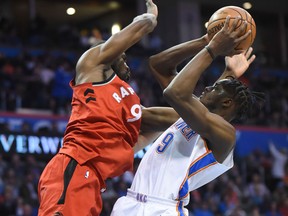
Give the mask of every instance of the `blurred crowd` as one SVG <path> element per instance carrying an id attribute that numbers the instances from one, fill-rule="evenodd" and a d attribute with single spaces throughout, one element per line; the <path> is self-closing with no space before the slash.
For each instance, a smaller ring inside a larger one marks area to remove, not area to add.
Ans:
<path id="1" fill-rule="evenodd" d="M 190 202 L 187 207 L 189 211 L 189 216 L 288 216 L 288 157 L 287 150 L 278 149 L 274 144 L 270 144 L 270 151 L 267 155 L 260 151 L 255 151 L 244 158 L 235 158 L 235 165 L 231 170 L 210 183 L 190 193 Z M 0 215 L 7 216 L 36 216 L 39 203 L 37 197 L 37 184 L 41 173 L 47 161 L 37 160 L 32 154 L 21 158 L 18 154 L 14 154 L 10 157 L 4 157 L 0 155 Z M 122 176 L 107 180 L 107 190 L 102 194 L 103 202 L 103 211 L 101 216 L 109 216 L 115 202 L 120 197 L 126 195 L 126 190 L 130 186 L 138 166 L 141 159 L 136 158 L 134 164 L 134 172 L 126 172 Z"/>
<path id="2" fill-rule="evenodd" d="M 0 111 L 10 111 L 15 112 L 22 108 L 35 109 L 49 111 L 54 114 L 63 115 L 68 115 L 70 111 L 70 103 L 72 92 L 68 82 L 74 77 L 75 67 L 76 63 L 81 54 L 98 40 L 107 39 L 109 34 L 96 28 L 76 29 L 68 25 L 63 25 L 52 35 L 47 36 L 45 29 L 44 21 L 36 18 L 31 24 L 29 33 L 29 37 L 20 37 L 13 25 L 10 21 L 3 18 L 0 21 L 1 30 L 0 35 Z M 257 109 L 251 112 L 251 118 L 244 124 L 266 126 L 280 128 L 287 127 L 288 123 L 288 69 L 271 68 L 265 54 L 259 51 L 255 50 L 257 58 L 242 79 L 252 90 L 260 91 L 266 93 L 266 101 L 261 109 L 261 112 Z M 133 74 L 130 84 L 139 95 L 144 106 L 159 105 L 167 105 L 163 99 L 161 90 L 150 73 L 147 64 L 147 60 L 149 56 L 164 49 L 165 46 L 157 35 L 154 33 L 147 38 L 127 51 L 128 63 Z M 195 94 L 200 94 L 206 85 L 211 85 L 218 77 L 224 68 L 224 59 L 219 57 L 206 72 L 198 84 Z"/>
<path id="3" fill-rule="evenodd" d="M 99 39 L 105 39 L 110 35 L 106 32 L 94 28 L 77 30 L 68 25 L 61 26 L 56 33 L 47 35 L 44 28 L 45 24 L 43 20 L 37 19 L 31 23 L 29 35 L 22 38 L 9 20 L 0 17 L 0 112 L 19 112 L 22 108 L 47 111 L 52 114 L 68 116 L 70 112 L 70 103 L 72 92 L 68 82 L 74 77 L 74 71 L 77 60 L 83 52 Z M 214 216 L 218 215 L 231 216 L 288 216 L 288 181 L 287 152 L 279 150 L 271 143 L 270 154 L 265 154 L 260 151 L 256 151 L 245 158 L 236 158 L 236 163 L 233 169 L 202 188 L 190 193 L 191 199 L 188 208 L 192 216 Z M 38 160 L 32 155 L 23 157 L 18 154 L 7 156 L 0 154 L 0 216 L 36 216 L 38 207 L 37 190 L 38 179 L 47 161 Z M 252 90 L 264 92 L 266 96 L 266 100 L 261 109 L 252 111 L 251 116 L 244 124 L 280 128 L 288 128 L 288 70 L 268 67 L 266 57 L 256 51 L 257 58 L 242 79 Z M 151 34 L 145 42 L 137 45 L 127 51 L 128 63 L 133 74 L 130 84 L 140 97 L 142 105 L 147 106 L 157 105 L 162 106 L 167 105 L 162 96 L 162 91 L 149 72 L 147 60 L 150 55 L 162 50 L 165 46 L 157 35 Z M 127 172 L 123 175 L 107 181 L 107 191 L 103 193 L 103 211 L 102 216 L 109 216 L 115 200 L 126 194 L 126 190 L 130 186 L 135 172 Z M 206 85 L 212 84 L 224 69 L 224 61 L 219 57 L 205 73 L 198 83 L 195 94 L 199 95 Z M 135 159 L 135 171 L 141 159 Z M 2 125 L 0 131 L 9 130 L 6 126 Z M 23 130 L 30 130 L 28 125 L 23 125 Z M 284 159 L 279 163 L 279 158 Z"/>

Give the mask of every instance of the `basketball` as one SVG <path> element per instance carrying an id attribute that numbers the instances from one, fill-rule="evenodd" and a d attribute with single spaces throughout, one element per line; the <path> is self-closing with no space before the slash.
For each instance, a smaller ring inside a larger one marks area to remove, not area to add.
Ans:
<path id="1" fill-rule="evenodd" d="M 253 44 L 256 34 L 256 25 L 252 16 L 244 9 L 240 7 L 234 6 L 227 6 L 221 8 L 214 13 L 210 18 L 208 22 L 207 28 L 207 32 L 209 40 L 211 40 L 216 33 L 221 30 L 224 25 L 227 16 L 230 15 L 231 19 L 229 24 L 233 24 L 232 23 L 237 16 L 240 16 L 240 21 L 236 24 L 238 28 L 246 19 L 247 23 L 247 27 L 245 32 L 243 32 L 243 36 L 247 31 L 251 30 L 251 33 L 247 38 L 237 45 L 235 49 L 242 50 L 246 50 Z"/>

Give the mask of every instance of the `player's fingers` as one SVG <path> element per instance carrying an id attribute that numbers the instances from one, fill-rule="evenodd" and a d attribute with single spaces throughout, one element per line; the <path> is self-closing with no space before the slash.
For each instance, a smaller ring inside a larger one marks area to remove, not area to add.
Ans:
<path id="1" fill-rule="evenodd" d="M 236 28 L 238 31 L 237 27 L 240 19 L 240 16 L 236 16 L 238 17 L 235 17 L 234 21 L 233 21 L 231 26 L 229 30 L 231 31 L 229 32 L 233 32 Z"/>
<path id="2" fill-rule="evenodd" d="M 229 56 L 241 54 L 242 53 L 243 55 L 243 50 L 238 50 L 234 49 L 232 54 Z"/>
<path id="3" fill-rule="evenodd" d="M 256 55 L 253 54 L 248 60 L 249 65 L 256 59 Z"/>
<path id="4" fill-rule="evenodd" d="M 243 22 L 242 23 L 238 31 L 240 35 L 245 33 L 247 28 L 247 24 L 248 24 L 246 20 Z"/>
<path id="5" fill-rule="evenodd" d="M 224 32 L 225 31 L 229 29 L 230 18 L 231 18 L 229 14 L 226 18 L 223 28 Z"/>
<path id="6" fill-rule="evenodd" d="M 231 34 L 234 38 L 235 36 L 237 37 L 241 35 L 245 35 L 244 33 L 246 32 L 247 26 L 247 21 L 242 22 L 240 26 L 238 26 L 240 25 L 236 26 L 234 25 L 236 20 L 237 20 L 236 18 L 234 22 L 233 23 L 233 28 L 234 26 L 233 31 Z M 238 20 L 239 22 L 240 17 Z M 235 24 L 237 25 L 237 23 Z M 232 31 L 232 28 L 231 29 Z"/>
<path id="7" fill-rule="evenodd" d="M 253 48 L 251 47 L 249 47 L 245 53 L 245 56 L 247 60 L 251 55 L 253 50 Z"/>
<path id="8" fill-rule="evenodd" d="M 246 59 L 247 59 L 251 56 L 253 49 L 254 48 L 250 47 L 246 50 L 245 55 Z"/>
<path id="9" fill-rule="evenodd" d="M 238 43 L 244 40 L 251 34 L 251 30 L 248 31 L 243 35 L 240 37 L 236 39 L 237 44 Z"/>

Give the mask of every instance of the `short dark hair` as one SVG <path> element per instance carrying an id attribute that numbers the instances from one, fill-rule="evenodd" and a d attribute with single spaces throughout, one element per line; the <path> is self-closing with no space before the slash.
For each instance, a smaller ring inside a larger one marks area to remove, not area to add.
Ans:
<path id="1" fill-rule="evenodd" d="M 248 87 L 239 80 L 237 79 L 228 79 L 228 81 L 223 83 L 223 87 L 228 94 L 234 99 L 237 105 L 237 109 L 236 114 L 235 121 L 243 121 L 250 117 L 254 109 L 256 108 L 260 110 L 262 107 L 265 101 L 265 94 L 262 92 L 251 91 Z"/>

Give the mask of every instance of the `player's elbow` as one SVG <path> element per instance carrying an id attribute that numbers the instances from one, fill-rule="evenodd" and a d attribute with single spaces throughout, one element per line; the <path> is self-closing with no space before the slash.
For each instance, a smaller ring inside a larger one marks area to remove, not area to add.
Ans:
<path id="1" fill-rule="evenodd" d="M 149 62 L 148 60 L 149 68 L 150 68 L 152 72 L 157 71 L 157 72 L 162 71 L 161 68 L 161 58 L 159 58 L 159 54 L 155 54 L 157 55 L 153 55 L 149 57 Z"/>
<path id="2" fill-rule="evenodd" d="M 176 89 L 178 88 L 173 88 L 169 86 L 167 87 L 163 90 L 163 96 L 167 102 L 171 105 L 171 103 L 173 104 L 178 101 L 183 99 L 181 99 L 181 95 L 180 92 Z"/>
<path id="3" fill-rule="evenodd" d="M 141 24 L 143 28 L 142 28 L 145 33 L 149 33 L 152 32 L 157 25 L 157 17 L 155 15 L 147 13 L 143 14 L 134 18 L 133 22 L 135 23 L 139 23 Z"/>

